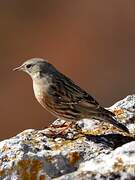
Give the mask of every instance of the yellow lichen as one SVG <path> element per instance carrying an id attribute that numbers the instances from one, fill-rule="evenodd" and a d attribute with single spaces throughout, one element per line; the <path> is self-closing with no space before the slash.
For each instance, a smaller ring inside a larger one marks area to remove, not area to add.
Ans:
<path id="1" fill-rule="evenodd" d="M 19 161 L 17 168 L 18 174 L 21 179 L 22 180 L 37 180 L 37 176 L 38 178 L 39 173 L 41 170 L 43 165 L 41 161 L 39 160 L 35 160 L 25 159 L 27 160 L 23 160 Z"/>
<path id="2" fill-rule="evenodd" d="M 48 156 L 47 159 L 49 163 L 52 163 L 54 159 L 54 157 L 52 156 Z"/>
<path id="3" fill-rule="evenodd" d="M 1 178 L 4 174 L 4 170 L 0 170 L 0 176 Z"/>
<path id="4" fill-rule="evenodd" d="M 116 116 L 117 118 L 121 119 L 125 117 L 124 113 L 124 109 L 120 108 L 118 108 L 113 111 L 113 112 Z"/>
<path id="5" fill-rule="evenodd" d="M 66 140 L 64 139 L 61 140 L 63 141 L 54 143 L 54 145 L 51 149 L 55 151 L 57 150 L 61 150 L 62 152 L 63 149 L 73 147 L 75 145 L 76 141 L 82 141 L 83 143 L 85 135 L 81 134 L 79 134 L 75 137 L 73 137 L 77 139 Z"/>
<path id="6" fill-rule="evenodd" d="M 12 148 L 8 147 L 10 146 L 4 145 L 1 150 L 3 151 L 1 152 L 5 152 L 10 150 Z"/>
<path id="7" fill-rule="evenodd" d="M 46 180 L 46 179 L 45 175 L 41 175 L 39 178 L 39 180 Z"/>
<path id="8" fill-rule="evenodd" d="M 80 158 L 80 154 L 77 152 L 73 152 L 69 153 L 67 157 L 69 162 L 71 165 L 75 165 L 76 163 Z"/>
<path id="9" fill-rule="evenodd" d="M 52 146 L 52 150 L 56 151 L 54 150 L 60 150 L 66 146 L 70 145 L 71 142 L 72 144 L 71 140 L 64 140 L 64 138 L 61 142 L 56 142 L 58 143 L 54 144 L 53 148 Z"/>
<path id="10" fill-rule="evenodd" d="M 113 166 L 114 171 L 119 172 L 119 171 L 123 171 L 124 169 L 124 163 L 122 159 L 123 158 L 118 157 L 116 160 L 116 161 Z"/>

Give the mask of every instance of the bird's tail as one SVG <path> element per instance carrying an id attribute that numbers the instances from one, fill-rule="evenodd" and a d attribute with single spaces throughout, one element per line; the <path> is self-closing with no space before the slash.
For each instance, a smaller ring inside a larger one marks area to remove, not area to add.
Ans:
<path id="1" fill-rule="evenodd" d="M 126 132 L 127 133 L 129 133 L 129 131 L 127 127 L 123 124 L 119 122 L 114 118 L 116 117 L 109 117 L 107 120 L 112 124 L 118 128 Z"/>
<path id="2" fill-rule="evenodd" d="M 127 127 L 123 124 L 119 122 L 118 121 L 115 117 L 115 115 L 111 112 L 105 109 L 104 108 L 104 112 L 100 115 L 102 116 L 102 120 L 106 121 L 112 124 L 118 128 L 126 132 L 126 133 L 130 133 Z"/>

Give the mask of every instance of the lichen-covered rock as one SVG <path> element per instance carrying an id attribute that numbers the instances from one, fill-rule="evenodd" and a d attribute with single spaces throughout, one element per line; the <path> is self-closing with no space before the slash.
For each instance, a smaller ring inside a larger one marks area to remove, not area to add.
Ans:
<path id="1" fill-rule="evenodd" d="M 110 176 L 113 179 L 135 179 L 135 141 L 134 137 L 135 131 L 135 124 L 134 120 L 135 112 L 135 95 L 131 95 L 117 103 L 108 109 L 114 112 L 119 120 L 127 125 L 131 133 L 130 136 L 111 125 L 106 123 L 101 123 L 95 120 L 83 120 L 78 123 L 78 125 L 65 123 L 63 120 L 56 120 L 49 128 L 42 130 L 34 130 L 32 129 L 26 130 L 10 139 L 0 142 L 0 180 L 49 180 L 53 178 L 63 180 L 82 179 L 109 179 Z"/>
<path id="2" fill-rule="evenodd" d="M 74 179 L 72 180 L 97 179 L 109 179 L 107 180 L 113 179 L 132 180 L 134 180 L 135 178 L 135 141 L 123 145 L 122 147 L 117 148 L 109 154 L 107 155 L 105 154 L 104 156 L 100 155 L 89 161 L 82 163 L 76 172 L 72 173 L 62 176 L 59 178 L 56 179 L 59 180 L 69 180 Z"/>
<path id="3" fill-rule="evenodd" d="M 116 114 L 116 115 L 118 119 L 119 120 L 126 124 L 126 125 L 129 129 L 131 134 L 132 133 L 135 134 L 135 95 L 130 95 L 128 96 L 122 100 L 116 103 L 108 109 L 112 111 Z"/>

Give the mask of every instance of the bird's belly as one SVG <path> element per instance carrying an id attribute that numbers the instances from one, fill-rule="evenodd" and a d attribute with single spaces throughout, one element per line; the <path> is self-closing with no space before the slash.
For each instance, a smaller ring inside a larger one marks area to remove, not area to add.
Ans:
<path id="1" fill-rule="evenodd" d="M 56 115 L 55 113 L 53 100 L 51 96 L 49 96 L 46 90 L 47 90 L 47 89 L 38 85 L 34 84 L 33 85 L 34 93 L 37 100 L 42 106 L 43 107 L 50 112 Z"/>

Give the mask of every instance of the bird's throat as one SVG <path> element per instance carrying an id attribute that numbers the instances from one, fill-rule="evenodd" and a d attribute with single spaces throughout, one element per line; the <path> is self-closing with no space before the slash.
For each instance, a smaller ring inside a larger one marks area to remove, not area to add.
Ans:
<path id="1" fill-rule="evenodd" d="M 33 88 L 35 96 L 39 103 L 42 104 L 43 101 L 45 101 L 45 97 L 46 97 L 48 93 L 47 92 L 50 85 L 51 84 L 50 79 L 46 78 L 37 78 L 33 79 Z"/>

